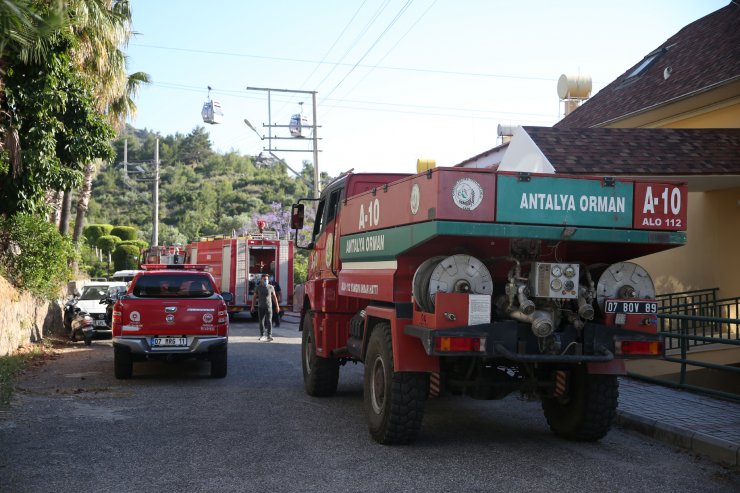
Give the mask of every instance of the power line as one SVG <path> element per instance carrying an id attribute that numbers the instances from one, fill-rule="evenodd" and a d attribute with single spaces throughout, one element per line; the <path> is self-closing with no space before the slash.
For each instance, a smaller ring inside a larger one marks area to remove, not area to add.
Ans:
<path id="1" fill-rule="evenodd" d="M 494 73 L 454 71 L 407 67 L 401 67 L 377 65 L 368 65 L 358 64 L 357 67 L 362 68 L 369 68 L 386 70 L 425 73 L 472 77 L 497 78 L 520 80 L 527 80 L 553 82 L 559 80 L 556 78 L 498 74 Z M 322 62 L 315 60 L 245 54 L 229 52 L 202 50 L 131 43 L 129 46 L 192 53 L 262 59 L 266 60 L 316 64 L 318 63 L 330 65 L 347 66 L 354 66 L 350 63 L 336 62 Z M 599 82 L 594 82 L 597 84 L 604 84 Z"/>
<path id="2" fill-rule="evenodd" d="M 317 85 L 318 89 L 336 69 L 340 65 L 352 65 L 340 63 L 348 56 L 351 51 L 374 23 L 390 2 L 390 0 L 386 0 L 376 11 L 364 27 L 341 57 L 338 63 L 334 63 L 331 69 Z"/>
<path id="3" fill-rule="evenodd" d="M 407 30 L 385 54 L 379 59 L 375 66 L 371 67 L 370 70 L 365 73 L 355 84 L 351 89 L 344 94 L 344 98 L 345 97 L 353 92 L 361 82 L 365 80 L 374 69 L 378 67 L 381 62 L 388 56 L 413 29 L 432 8 L 437 2 L 437 0 L 434 0 L 429 6 L 416 20 Z"/>
<path id="4" fill-rule="evenodd" d="M 325 101 L 333 104 L 325 104 L 325 106 L 331 108 L 333 107 L 347 109 L 378 111 L 392 111 L 396 113 L 421 114 L 432 114 L 419 111 L 407 111 L 377 108 L 370 108 L 366 106 L 362 106 L 342 105 L 337 103 L 353 103 L 357 105 L 372 105 L 388 107 L 423 109 L 475 113 L 482 113 L 531 117 L 550 117 L 554 115 L 543 113 L 531 113 L 515 112 L 476 108 L 471 108 L 425 105 L 418 105 L 403 103 L 395 103 L 374 101 L 358 100 L 349 100 L 337 98 L 326 98 Z M 203 90 L 196 86 L 190 86 L 182 84 L 165 82 L 154 82 L 149 85 L 171 89 L 199 93 Z M 219 93 L 234 93 L 229 96 L 236 98 L 254 100 L 262 100 L 260 97 L 248 96 L 241 91 L 237 90 L 220 89 Z M 280 102 L 290 102 L 291 100 L 287 98 L 274 97 L 273 100 Z M 437 116 L 445 116 L 444 114 L 436 113 Z M 446 114 L 449 116 L 460 116 L 453 114 Z"/>
<path id="5" fill-rule="evenodd" d="M 342 37 L 353 22 L 368 0 L 363 0 L 363 1 L 354 13 L 341 32 L 324 55 L 304 81 L 299 87 L 307 87 L 307 83 L 316 72 L 321 66 Z M 277 113 L 283 112 L 284 104 L 278 111 Z"/>
<path id="6" fill-rule="evenodd" d="M 337 89 L 357 67 L 377 44 L 388 32 L 413 2 L 413 0 L 408 0 L 406 2 L 384 30 L 376 39 L 372 44 L 346 74 L 327 95 L 326 98 L 330 97 Z"/>

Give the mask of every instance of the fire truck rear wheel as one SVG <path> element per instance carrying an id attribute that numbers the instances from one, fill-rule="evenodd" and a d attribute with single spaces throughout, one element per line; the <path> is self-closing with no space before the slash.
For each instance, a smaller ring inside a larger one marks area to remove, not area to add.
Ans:
<path id="1" fill-rule="evenodd" d="M 114 374 L 116 379 L 128 379 L 132 377 L 133 363 L 129 349 L 114 348 Z"/>
<path id="2" fill-rule="evenodd" d="M 364 382 L 364 399 L 370 434 L 378 442 L 384 444 L 407 444 L 415 439 L 420 429 L 429 388 L 429 373 L 394 372 L 391 331 L 389 323 L 381 323 L 376 326 L 371 334 L 365 359 Z"/>
<path id="3" fill-rule="evenodd" d="M 335 358 L 323 358 L 316 355 L 314 336 L 313 319 L 313 312 L 310 311 L 305 314 L 301 323 L 302 333 L 302 361 L 304 384 L 305 389 L 308 395 L 316 397 L 323 397 L 335 395 L 338 386 L 339 370 L 339 360 Z"/>
<path id="4" fill-rule="evenodd" d="M 609 431 L 615 419 L 618 400 L 618 381 L 615 375 L 594 375 L 586 374 L 586 367 L 580 366 L 572 369 L 570 375 L 570 393 L 567 397 L 551 398 L 543 398 L 542 403 L 544 414 L 551 430 L 557 435 L 571 440 L 584 441 L 596 441 L 604 437 Z"/>

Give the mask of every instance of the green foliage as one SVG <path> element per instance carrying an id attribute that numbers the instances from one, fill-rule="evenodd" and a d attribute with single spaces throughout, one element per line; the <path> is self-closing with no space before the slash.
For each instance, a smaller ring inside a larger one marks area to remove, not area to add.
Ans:
<path id="1" fill-rule="evenodd" d="M 275 204 L 284 211 L 300 198 L 312 196 L 312 192 L 302 178 L 308 177 L 312 180 L 313 169 L 310 164 L 304 163 L 301 179 L 290 174 L 285 166 L 279 163 L 256 165 L 253 157 L 232 152 L 224 154 L 215 153 L 211 150 L 207 134 L 202 127 L 197 127 L 187 135 L 178 134 L 165 136 L 149 131 L 135 129 L 129 126 L 126 130 L 129 162 L 150 162 L 154 154 L 155 139 L 160 140 L 160 203 L 159 244 L 183 244 L 207 235 L 254 231 L 255 227 L 254 219 L 259 215 L 268 215 L 275 212 Z M 133 225 L 140 231 L 140 237 L 151 239 L 152 224 L 151 183 L 135 180 L 142 176 L 134 172 L 133 166 L 129 170 L 129 178 L 125 182 L 120 164 L 103 168 L 94 181 L 88 217 L 91 222 Z M 123 136 L 114 142 L 119 164 L 123 158 Z M 146 175 L 151 176 L 152 167 L 142 163 Z M 271 220 L 269 229 L 276 229 Z"/>
<path id="2" fill-rule="evenodd" d="M 126 244 L 118 244 L 113 252 L 112 257 L 114 264 L 115 270 L 122 270 L 137 269 L 138 265 L 140 250 L 136 245 Z"/>
<path id="3" fill-rule="evenodd" d="M 112 150 L 109 142 L 113 135 L 113 130 L 96 109 L 89 82 L 73 69 L 69 54 L 69 41 L 58 35 L 43 62 L 25 64 L 15 60 L 3 60 L 8 67 L 4 77 L 4 96 L 3 115 L 9 115 L 7 122 L 0 123 L 17 132 L 23 159 L 13 166 L 0 166 L 0 211 L 11 214 L 17 211 L 41 215 L 45 209 L 44 201 L 47 190 L 73 190 L 81 184 L 84 166 L 95 158 L 111 158 Z"/>
<path id="4" fill-rule="evenodd" d="M 117 247 L 129 245 L 136 247 L 139 251 L 146 249 L 150 246 L 149 245 L 146 241 L 136 239 L 138 240 L 125 240 L 118 244 Z"/>
<path id="5" fill-rule="evenodd" d="M 293 269 L 294 267 L 294 284 L 300 284 L 305 283 L 307 279 L 308 263 L 308 256 L 306 250 L 300 250 L 296 249 L 295 252 Z"/>
<path id="6" fill-rule="evenodd" d="M 87 273 L 90 278 L 95 277 L 105 277 L 109 275 L 109 267 L 107 261 L 107 255 L 105 256 L 105 260 L 99 260 L 95 251 L 91 246 L 83 244 L 80 249 L 81 263 L 81 268 Z"/>
<path id="7" fill-rule="evenodd" d="M 116 226 L 111 230 L 110 235 L 118 236 L 121 240 L 126 241 L 137 240 L 137 229 L 132 226 Z"/>
<path id="8" fill-rule="evenodd" d="M 115 250 L 116 246 L 122 241 L 119 236 L 111 235 L 104 235 L 99 237 L 95 245 L 100 249 L 106 254 L 111 253 Z"/>
<path id="9" fill-rule="evenodd" d="M 0 218 L 0 260 L 7 276 L 11 278 L 16 286 L 29 291 L 38 296 L 50 299 L 56 298 L 58 289 L 72 277 L 70 266 L 77 256 L 69 238 L 60 235 L 55 226 L 41 218 L 27 214 L 16 214 L 7 219 Z"/>
<path id="10" fill-rule="evenodd" d="M 110 235 L 113 228 L 112 224 L 91 224 L 84 228 L 83 232 L 83 236 L 86 238 L 89 245 L 96 245 L 99 237 L 106 235 Z"/>

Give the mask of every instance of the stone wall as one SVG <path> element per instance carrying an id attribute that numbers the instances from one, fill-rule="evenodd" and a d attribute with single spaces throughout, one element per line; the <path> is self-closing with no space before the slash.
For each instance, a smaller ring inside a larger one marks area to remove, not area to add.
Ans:
<path id="1" fill-rule="evenodd" d="M 30 343 L 39 341 L 44 337 L 52 335 L 60 335 L 64 333 L 62 317 L 62 304 L 56 300 L 51 302 L 37 298 L 27 292 L 19 292 L 4 278 L 0 276 L 0 356 L 11 354 L 21 347 Z"/>

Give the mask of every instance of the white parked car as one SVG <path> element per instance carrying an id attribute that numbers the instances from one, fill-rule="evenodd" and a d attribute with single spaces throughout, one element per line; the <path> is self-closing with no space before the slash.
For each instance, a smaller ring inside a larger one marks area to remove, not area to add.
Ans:
<path id="1" fill-rule="evenodd" d="M 91 315 L 94 321 L 94 326 L 96 334 L 110 333 L 111 329 L 106 322 L 105 318 L 107 305 L 99 302 L 106 298 L 110 290 L 114 291 L 121 287 L 125 288 L 128 283 L 111 281 L 105 282 L 91 282 L 86 283 L 82 288 L 78 299 L 77 306 L 86 311 Z"/>

